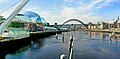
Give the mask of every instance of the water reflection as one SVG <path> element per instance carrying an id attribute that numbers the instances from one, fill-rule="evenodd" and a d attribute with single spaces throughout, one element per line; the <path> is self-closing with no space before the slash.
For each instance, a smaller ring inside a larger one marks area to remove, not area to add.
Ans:
<path id="1" fill-rule="evenodd" d="M 36 39 L 38 40 L 31 41 L 31 48 L 30 46 L 31 50 L 41 49 L 39 48 L 42 47 L 44 42 L 44 38 L 40 38 L 42 39 Z"/>
<path id="2" fill-rule="evenodd" d="M 120 36 L 118 35 L 117 34 L 116 38 L 111 38 L 110 40 L 109 35 L 109 33 L 105 33 L 93 32 L 77 31 L 74 31 L 70 32 L 64 32 L 60 34 L 57 34 L 59 38 L 56 38 L 56 35 L 53 35 L 49 37 L 43 38 L 36 38 L 35 40 L 33 39 L 30 43 L 32 44 L 29 44 L 29 48 L 27 48 L 27 49 L 16 54 L 7 54 L 5 59 L 59 59 L 60 55 L 63 54 L 67 55 L 66 59 L 68 58 L 69 52 L 69 47 L 70 35 L 73 35 L 74 40 L 73 55 L 73 59 L 107 59 L 105 58 L 110 59 L 108 58 L 116 59 L 120 59 Z M 62 37 L 64 36 L 64 41 Z"/>
<path id="3" fill-rule="evenodd" d="M 120 42 L 120 36 L 115 36 L 113 37 L 111 38 L 110 36 L 109 41 L 111 44 L 113 40 L 115 42 Z"/>
<path id="4" fill-rule="evenodd" d="M 15 54 L 20 52 L 28 48 L 29 48 L 30 41 L 26 39 L 26 40 L 23 41 L 23 40 L 14 41 L 8 42 L 3 42 L 5 43 L 0 42 L 0 59 L 7 59 L 4 57 L 8 54 Z M 23 44 L 20 43 L 22 42 Z"/>
<path id="5" fill-rule="evenodd" d="M 25 58 L 29 59 L 29 58 L 22 56 L 25 54 L 27 53 L 25 52 L 31 51 L 32 52 L 36 51 L 42 47 L 44 42 L 44 38 L 37 38 L 31 41 L 25 43 L 31 43 L 26 45 L 24 44 L 23 43 L 23 47 L 19 47 L 21 49 L 17 49 L 19 48 L 17 47 L 14 47 L 18 50 L 14 50 L 14 48 L 12 48 L 14 52 L 15 53 L 10 53 L 11 51 L 6 53 L 4 57 L 3 55 L 4 58 L 1 59 L 20 59 L 18 58 L 23 59 L 27 59 Z M 19 46 L 19 45 L 18 44 L 18 46 Z M 9 49 L 10 49 L 10 48 L 9 47 Z"/>
<path id="6" fill-rule="evenodd" d="M 100 40 L 106 41 L 104 40 L 109 40 L 110 43 L 112 43 L 112 41 L 116 42 L 120 41 L 120 35 L 119 34 L 115 34 L 117 35 L 111 38 L 110 38 L 109 34 L 111 33 L 107 33 L 97 32 L 88 32 L 85 34 L 88 34 L 90 38 L 94 39 L 95 38 L 102 39 Z"/>
<path id="7" fill-rule="evenodd" d="M 96 32 L 88 32 L 88 34 L 90 37 L 91 38 L 96 38 L 96 37 L 101 39 L 105 39 L 108 35 L 108 33 Z"/>

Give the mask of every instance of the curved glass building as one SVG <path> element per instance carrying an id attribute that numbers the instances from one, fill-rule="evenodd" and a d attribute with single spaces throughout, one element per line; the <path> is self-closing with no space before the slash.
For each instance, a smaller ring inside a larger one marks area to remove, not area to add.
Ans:
<path id="1" fill-rule="evenodd" d="M 47 23 L 46 20 L 43 17 L 41 17 L 36 13 L 35 12 L 27 11 L 21 13 L 21 14 L 17 14 L 17 15 L 14 21 L 18 23 L 20 22 L 20 25 L 24 24 L 24 26 L 23 27 L 26 27 L 26 29 L 32 32 L 32 31 L 42 31 L 45 30 L 45 31 L 56 31 L 57 29 L 53 27 L 47 27 L 46 25 L 47 25 Z M 19 24 L 18 24 L 19 25 Z M 16 26 L 15 27 L 16 27 Z M 19 27 L 20 27 L 20 26 Z"/>
<path id="2" fill-rule="evenodd" d="M 47 25 L 47 23 L 44 18 L 41 17 L 41 20 L 44 25 Z"/>
<path id="3" fill-rule="evenodd" d="M 20 13 L 23 15 L 29 17 L 32 23 L 46 23 L 45 19 L 39 16 L 37 13 L 29 11 L 24 11 L 26 12 Z"/>
<path id="4" fill-rule="evenodd" d="M 16 19 L 14 19 L 14 21 L 23 22 L 32 22 L 32 20 L 28 17 L 22 14 L 17 14 Z"/>

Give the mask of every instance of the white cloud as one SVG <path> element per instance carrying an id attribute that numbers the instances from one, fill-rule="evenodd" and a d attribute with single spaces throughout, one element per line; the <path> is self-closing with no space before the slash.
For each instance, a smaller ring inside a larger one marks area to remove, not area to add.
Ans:
<path id="1" fill-rule="evenodd" d="M 62 8 L 61 11 L 56 12 L 54 11 L 43 10 L 36 6 L 28 6 L 30 7 L 25 10 L 29 11 L 33 11 L 37 13 L 41 16 L 45 18 L 47 22 L 54 24 L 56 22 L 61 24 L 69 19 L 73 18 L 78 19 L 79 19 L 84 22 L 86 23 L 91 22 L 95 23 L 99 21 L 104 21 L 103 17 L 101 16 L 96 15 L 96 10 L 98 10 L 98 7 L 104 8 L 105 5 L 109 5 L 110 7 L 110 3 L 115 2 L 114 0 L 90 0 L 89 3 L 85 3 L 84 0 L 64 0 L 65 3 L 64 4 L 63 6 L 62 4 Z M 65 4 L 70 3 L 71 2 L 76 2 L 80 4 L 79 6 L 74 7 L 66 6 Z"/>
<path id="2" fill-rule="evenodd" d="M 100 16 L 94 16 L 94 13 L 90 12 L 89 13 L 89 9 L 88 11 L 85 9 L 80 8 L 82 9 L 79 8 L 69 8 L 68 7 L 64 8 L 61 12 L 61 16 L 64 17 L 65 20 L 72 19 L 72 18 L 79 19 L 84 22 L 87 23 L 87 22 L 91 22 L 95 23 L 99 20 L 103 21 L 102 20 L 102 17 Z"/>
<path id="3" fill-rule="evenodd" d="M 7 2 L 7 0 L 0 0 L 0 5 L 1 5 Z M 2 10 L 4 9 L 0 9 L 0 13 L 2 13 Z"/>
<path id="4" fill-rule="evenodd" d="M 64 2 L 74 2 L 79 1 L 81 0 L 64 0 Z"/>
<path id="5" fill-rule="evenodd" d="M 67 7 L 64 6 L 64 7 L 61 13 L 62 13 L 63 16 L 67 18 L 74 18 L 72 17 L 80 19 L 85 22 L 86 22 L 90 21 L 95 23 L 99 21 L 104 21 L 103 17 L 101 16 L 97 16 L 96 13 L 97 9 L 98 11 L 98 7 L 104 8 L 112 5 L 110 4 L 113 3 L 119 0 L 92 0 L 88 2 L 90 3 L 85 3 L 84 0 L 75 0 L 73 1 L 76 2 L 74 1 L 78 2 L 79 1 L 80 4 L 82 4 L 77 7 L 69 7 L 65 6 Z M 65 1 L 66 3 L 70 1 L 67 1 L 69 0 Z"/>
<path id="6" fill-rule="evenodd" d="M 95 8 L 97 4 L 103 2 L 103 0 L 98 0 L 90 1 L 90 3 L 86 4 L 81 1 L 83 0 L 79 0 L 79 3 L 82 4 L 76 7 L 70 7 L 64 6 L 64 7 L 60 13 L 61 13 L 62 17 L 66 18 L 67 20 L 71 18 L 75 18 L 80 19 L 80 20 L 86 22 L 84 23 L 90 22 L 94 22 L 95 24 L 98 20 L 102 20 L 102 17 L 100 16 L 96 16 L 94 15 L 95 13 L 96 8 Z M 65 1 L 66 3 L 68 2 L 66 1 Z M 74 0 L 74 1 L 75 1 L 76 0 Z M 78 2 L 78 1 L 77 0 L 77 2 Z"/>
<path id="7" fill-rule="evenodd" d="M 8 1 L 6 0 L 0 0 L 0 4 L 2 4 Z"/>
<path id="8" fill-rule="evenodd" d="M 90 4 L 88 4 L 88 7 L 91 8 L 95 7 L 99 4 L 105 1 L 103 0 L 93 0 L 93 2 L 92 0 Z"/>
<path id="9" fill-rule="evenodd" d="M 117 2 L 120 0 L 102 0 L 105 1 L 100 4 L 99 5 L 97 8 L 103 8 L 108 7 L 112 5 L 112 3 Z"/>
<path id="10" fill-rule="evenodd" d="M 19 6 L 17 5 L 19 5 L 21 1 L 15 5 L 10 7 L 9 5 L 10 8 L 6 7 L 6 8 L 0 10 L 1 14 L 0 15 L 5 16 L 3 17 L 7 18 L 11 15 L 9 14 L 13 14 L 12 13 L 15 9 L 15 8 Z M 4 0 L 6 1 L 7 4 L 8 2 L 8 0 Z"/>
<path id="11" fill-rule="evenodd" d="M 46 18 L 45 19 L 46 21 L 52 24 L 54 24 L 55 22 L 59 22 L 57 23 L 61 22 L 61 19 L 62 17 L 58 15 L 60 14 L 53 11 L 45 11 L 36 6 L 30 6 L 26 8 L 21 11 L 32 11 L 40 15 L 40 17 Z"/>
<path id="12" fill-rule="evenodd" d="M 44 10 L 41 9 L 37 6 L 29 6 L 23 9 L 25 11 L 33 11 L 39 14 L 40 16 L 45 18 L 47 22 L 54 24 L 56 22 L 61 24 L 62 23 L 67 20 L 72 18 L 79 19 L 84 22 L 86 23 L 89 22 L 94 22 L 95 23 L 99 21 L 103 21 L 104 20 L 102 16 L 97 16 L 96 14 L 96 10 L 98 10 L 100 8 L 104 8 L 110 6 L 112 2 L 113 3 L 118 1 L 120 0 L 90 0 L 87 2 L 86 2 L 83 0 L 64 0 L 64 4 L 62 4 L 62 8 L 61 11 L 57 11 L 56 13 L 56 11 L 52 11 Z M 65 5 L 68 4 L 73 3 L 73 2 L 77 4 L 77 6 L 76 7 L 72 7 Z M 4 3 L 8 0 L 0 0 L 0 4 Z M 9 14 L 10 14 L 8 10 L 7 12 L 3 14 L 6 16 Z M 13 11 L 13 8 L 12 9 Z"/>
<path id="13" fill-rule="evenodd" d="M 77 19 L 81 19 L 80 20 L 87 23 L 89 21 L 93 21 L 94 19 L 94 22 L 98 20 L 98 19 L 102 19 L 101 18 L 97 16 L 93 16 L 92 17 L 93 13 L 88 13 L 84 11 L 88 11 L 86 10 L 82 10 L 84 9 L 80 10 L 77 8 L 72 8 L 66 7 L 62 9 L 62 10 L 58 12 L 50 11 L 43 11 L 38 7 L 34 6 L 30 6 L 32 7 L 26 9 L 25 11 L 33 11 L 39 14 L 40 16 L 45 18 L 47 22 L 52 23 L 50 24 L 54 24 L 56 22 L 60 24 L 61 24 L 66 21 L 73 18 Z"/>

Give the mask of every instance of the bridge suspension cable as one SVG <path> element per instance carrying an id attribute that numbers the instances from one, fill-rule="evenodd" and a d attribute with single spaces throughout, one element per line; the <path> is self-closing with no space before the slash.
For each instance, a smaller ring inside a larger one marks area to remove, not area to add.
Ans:
<path id="1" fill-rule="evenodd" d="M 21 1 L 19 0 L 13 4 L 1 12 L 0 11 L 0 16 L 2 14 L 9 9 Z"/>

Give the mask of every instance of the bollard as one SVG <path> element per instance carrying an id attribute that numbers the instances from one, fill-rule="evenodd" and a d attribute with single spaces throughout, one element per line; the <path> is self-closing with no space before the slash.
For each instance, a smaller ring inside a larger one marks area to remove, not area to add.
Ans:
<path id="1" fill-rule="evenodd" d="M 58 38 L 58 34 L 56 32 L 56 38 Z"/>
<path id="2" fill-rule="evenodd" d="M 62 38 L 64 42 L 64 33 L 62 37 Z"/>
<path id="3" fill-rule="evenodd" d="M 110 38 L 109 41 L 110 45 L 112 42 L 112 38 Z"/>
<path id="4" fill-rule="evenodd" d="M 34 43 L 33 40 L 32 42 L 31 40 L 31 47 Z"/>
<path id="5" fill-rule="evenodd" d="M 73 39 L 73 35 L 71 35 L 70 43 L 69 48 L 69 59 L 72 59 L 72 55 L 73 49 L 73 42 L 74 44 Z"/>
<path id="6" fill-rule="evenodd" d="M 63 59 L 67 56 L 65 54 L 61 54 L 60 57 L 60 59 Z"/>

